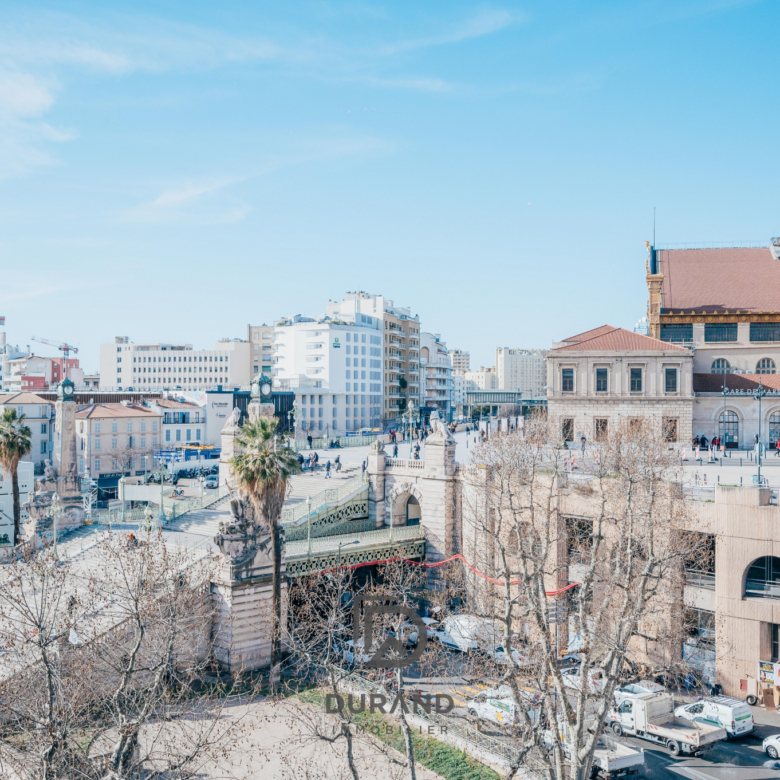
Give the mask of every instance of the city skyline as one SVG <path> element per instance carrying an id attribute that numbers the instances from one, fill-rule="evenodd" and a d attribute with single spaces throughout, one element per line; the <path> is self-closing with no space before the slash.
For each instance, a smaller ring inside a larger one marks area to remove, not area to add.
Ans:
<path id="1" fill-rule="evenodd" d="M 95 370 L 99 344 L 123 334 L 138 342 L 161 338 L 204 347 L 223 337 L 242 337 L 248 322 L 270 322 L 286 313 L 320 314 L 326 300 L 360 288 L 395 300 L 420 315 L 422 330 L 441 333 L 450 347 L 470 351 L 474 365 L 493 365 L 495 347 L 549 348 L 551 342 L 600 321 L 608 305 L 612 325 L 630 328 L 645 314 L 643 241 L 652 237 L 655 206 L 658 242 L 763 241 L 778 233 L 777 214 L 773 30 L 777 9 L 761 2 L 695 2 L 682 6 L 672 3 L 541 6 L 449 4 L 429 7 L 307 3 L 263 9 L 233 5 L 229 11 L 195 3 L 185 16 L 176 4 L 105 8 L 88 2 L 69 12 L 15 3 L 5 7 L 0 35 L 0 131 L 6 152 L 0 159 L 3 289 L 0 305 L 10 343 L 26 345 L 33 334 L 77 345 L 84 368 Z M 725 105 L 754 105 L 760 121 L 743 111 L 723 111 Z"/>

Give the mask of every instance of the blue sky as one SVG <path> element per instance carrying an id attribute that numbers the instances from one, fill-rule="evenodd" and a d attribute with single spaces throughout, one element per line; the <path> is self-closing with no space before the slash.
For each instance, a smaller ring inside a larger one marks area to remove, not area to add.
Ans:
<path id="1" fill-rule="evenodd" d="M 6 315 L 9 342 L 27 344 L 33 334 L 78 345 L 84 368 L 97 369 L 98 345 L 118 335 L 212 345 L 220 337 L 245 337 L 247 323 L 269 322 L 281 315 L 324 312 L 324 302 L 356 288 L 381 293 L 420 314 L 423 329 L 441 333 L 450 346 L 471 350 L 473 365 L 493 363 L 495 346 L 546 347 L 551 341 L 605 323 L 630 327 L 645 313 L 644 240 L 652 237 L 653 206 L 658 208 L 658 243 L 766 240 L 780 233 L 780 61 L 776 55 L 780 3 L 703 0 L 479 4 L 450 2 L 140 2 L 127 3 L 4 3 L 0 15 L 0 315 Z"/>

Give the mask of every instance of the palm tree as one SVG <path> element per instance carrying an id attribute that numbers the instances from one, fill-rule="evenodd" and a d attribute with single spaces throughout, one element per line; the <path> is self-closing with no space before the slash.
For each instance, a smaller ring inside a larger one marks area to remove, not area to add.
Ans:
<path id="1" fill-rule="evenodd" d="M 229 460 L 237 482 L 248 494 L 258 516 L 266 521 L 271 529 L 273 550 L 272 599 L 271 685 L 275 684 L 277 669 L 281 660 L 280 643 L 282 607 L 281 598 L 281 564 L 283 537 L 280 518 L 287 491 L 287 480 L 299 470 L 299 463 L 290 447 L 276 447 L 276 435 L 278 420 L 262 417 L 253 422 L 246 422 L 236 440 L 243 451 Z"/>
<path id="2" fill-rule="evenodd" d="M 29 427 L 23 424 L 25 414 L 17 415 L 16 408 L 5 408 L 0 419 L 0 466 L 11 475 L 12 482 L 14 526 L 14 544 L 19 544 L 21 510 L 18 477 L 18 463 L 32 451 L 31 432 Z"/>

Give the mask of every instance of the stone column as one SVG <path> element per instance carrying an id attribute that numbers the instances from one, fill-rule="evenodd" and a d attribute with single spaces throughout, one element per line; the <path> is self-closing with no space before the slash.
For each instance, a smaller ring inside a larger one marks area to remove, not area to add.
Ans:
<path id="1" fill-rule="evenodd" d="M 377 528 L 382 528 L 384 524 L 385 511 L 386 478 L 385 474 L 386 464 L 386 456 L 383 443 L 377 439 L 372 443 L 367 460 L 367 470 L 369 482 L 369 518 L 374 520 Z"/>
<path id="2" fill-rule="evenodd" d="M 424 493 L 422 505 L 422 523 L 426 530 L 426 558 L 433 561 L 445 559 L 451 555 L 454 523 L 455 440 L 446 425 L 432 415 L 433 432 L 426 441 L 423 476 L 424 480 Z"/>

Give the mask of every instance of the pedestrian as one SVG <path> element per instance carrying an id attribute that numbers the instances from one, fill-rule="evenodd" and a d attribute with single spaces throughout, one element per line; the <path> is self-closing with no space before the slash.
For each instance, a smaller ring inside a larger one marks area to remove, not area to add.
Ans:
<path id="1" fill-rule="evenodd" d="M 331 476 L 331 463 L 329 459 L 326 464 L 326 478 L 330 478 Z"/>
<path id="2" fill-rule="evenodd" d="M 314 458 L 315 466 L 318 466 L 319 457 L 317 452 L 315 451 L 313 456 Z"/>
<path id="3" fill-rule="evenodd" d="M 365 459 L 362 463 L 362 473 L 365 473 L 367 466 L 367 462 Z"/>
<path id="4" fill-rule="evenodd" d="M 393 458 L 397 458 L 398 456 L 398 445 L 396 444 L 394 444 L 393 453 Z"/>
<path id="5" fill-rule="evenodd" d="M 776 448 L 775 455 L 776 457 L 780 457 L 780 438 L 776 441 L 775 450 Z"/>
<path id="6" fill-rule="evenodd" d="M 702 435 L 700 438 L 700 445 L 701 449 L 706 449 L 708 444 L 708 440 L 706 436 Z"/>
<path id="7" fill-rule="evenodd" d="M 335 461 L 335 466 L 336 472 L 340 472 L 341 470 L 342 465 L 340 460 L 340 456 L 336 456 Z"/>
<path id="8" fill-rule="evenodd" d="M 310 451 L 312 448 L 312 438 L 311 434 L 307 434 L 307 439 Z"/>
<path id="9" fill-rule="evenodd" d="M 586 444 L 586 438 L 583 434 L 583 436 L 581 436 L 581 448 L 583 453 L 584 453 Z"/>
<path id="10" fill-rule="evenodd" d="M 414 460 L 419 460 L 420 458 L 419 451 L 415 451 L 414 456 Z"/>
<path id="11" fill-rule="evenodd" d="M 302 472 L 304 469 L 304 465 L 305 461 L 303 455 L 299 453 L 298 457 L 297 461 L 298 459 L 299 466 Z"/>

